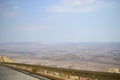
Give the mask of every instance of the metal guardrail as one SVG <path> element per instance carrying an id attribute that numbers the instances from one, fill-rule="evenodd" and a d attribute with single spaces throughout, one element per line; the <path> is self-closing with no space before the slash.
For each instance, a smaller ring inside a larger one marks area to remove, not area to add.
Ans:
<path id="1" fill-rule="evenodd" d="M 1 63 L 2 65 L 10 67 L 16 69 L 18 69 L 30 72 L 31 73 L 32 73 L 48 78 L 52 80 L 120 80 L 120 73 L 115 73 L 103 72 L 93 71 L 81 70 L 71 69 L 65 68 L 53 67 L 41 65 L 32 65 L 28 64 L 14 63 L 7 63 L 3 62 L 5 63 Z"/>

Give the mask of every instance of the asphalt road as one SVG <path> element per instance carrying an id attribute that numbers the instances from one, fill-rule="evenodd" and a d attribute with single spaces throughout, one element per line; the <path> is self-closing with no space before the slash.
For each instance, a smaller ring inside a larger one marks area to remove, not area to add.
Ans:
<path id="1" fill-rule="evenodd" d="M 9 68 L 7 67 L 1 66 L 0 64 L 0 80 L 50 80 L 36 75 L 30 74 L 29 73 L 27 74 L 23 72 L 23 73 Z"/>

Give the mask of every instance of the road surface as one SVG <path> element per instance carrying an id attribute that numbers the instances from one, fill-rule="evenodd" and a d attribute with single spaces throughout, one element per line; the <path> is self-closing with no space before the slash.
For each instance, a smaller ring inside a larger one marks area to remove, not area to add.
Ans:
<path id="1" fill-rule="evenodd" d="M 27 73 L 27 74 L 23 72 L 23 73 L 19 71 L 14 70 L 7 67 L 1 66 L 0 64 L 0 80 L 50 80 L 39 76 Z"/>

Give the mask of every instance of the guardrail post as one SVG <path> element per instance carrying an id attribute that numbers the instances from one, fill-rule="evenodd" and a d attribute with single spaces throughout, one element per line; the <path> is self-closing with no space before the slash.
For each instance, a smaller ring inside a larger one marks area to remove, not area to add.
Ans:
<path id="1" fill-rule="evenodd" d="M 48 74 L 48 72 L 45 68 L 44 70 L 44 74 Z"/>
<path id="2" fill-rule="evenodd" d="M 80 80 L 80 76 L 78 76 L 78 80 Z"/>
<path id="3" fill-rule="evenodd" d="M 55 72 L 53 70 L 52 75 L 55 76 Z"/>
<path id="4" fill-rule="evenodd" d="M 71 75 L 68 74 L 68 80 L 71 80 Z"/>
<path id="5" fill-rule="evenodd" d="M 59 77 L 61 78 L 62 77 L 62 73 L 58 73 Z"/>

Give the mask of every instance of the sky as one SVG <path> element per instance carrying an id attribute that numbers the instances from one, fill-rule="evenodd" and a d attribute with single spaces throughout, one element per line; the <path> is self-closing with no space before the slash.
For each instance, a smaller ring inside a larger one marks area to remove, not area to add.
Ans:
<path id="1" fill-rule="evenodd" d="M 45 43 L 68 42 L 120 42 L 120 0 L 0 0 L 0 43 L 17 42 L 30 42 L 37 41 Z"/>

